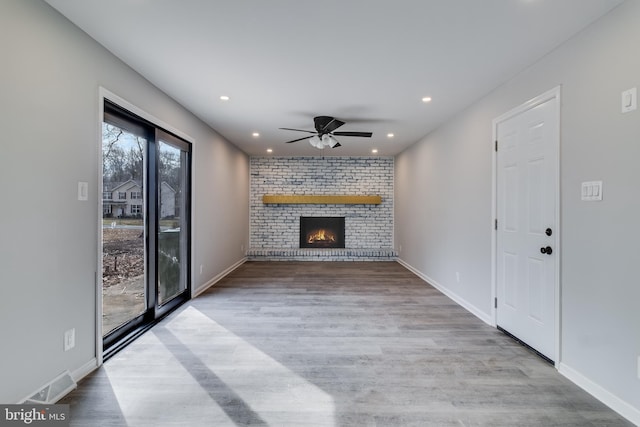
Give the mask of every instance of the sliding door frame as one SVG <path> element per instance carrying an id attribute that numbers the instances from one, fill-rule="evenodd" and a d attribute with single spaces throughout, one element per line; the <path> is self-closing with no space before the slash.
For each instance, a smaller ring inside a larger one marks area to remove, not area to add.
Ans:
<path id="1" fill-rule="evenodd" d="M 147 294 L 147 303 L 151 310 L 140 319 L 138 327 L 132 327 L 132 333 L 126 335 L 114 346 L 109 347 L 116 351 L 145 331 L 160 319 L 192 296 L 193 270 L 191 255 L 193 248 L 191 225 L 193 218 L 193 210 L 191 204 L 191 178 L 192 174 L 191 149 L 194 139 L 141 109 L 119 96 L 100 86 L 99 91 L 97 153 L 98 167 L 98 185 L 97 192 L 98 210 L 97 233 L 98 237 L 97 258 L 97 266 L 95 274 L 96 303 L 96 358 L 97 366 L 103 365 L 105 353 L 102 319 L 103 315 L 102 278 L 103 264 L 102 259 L 103 243 L 102 234 L 103 208 L 101 195 L 103 190 L 102 155 L 102 129 L 105 111 L 105 102 L 108 102 L 155 128 L 155 134 L 151 137 L 156 140 L 161 133 L 183 141 L 188 148 L 186 183 L 187 190 L 184 195 L 188 212 L 181 212 L 185 217 L 186 228 L 185 233 L 188 239 L 186 247 L 186 260 L 184 264 L 186 279 L 186 288 L 181 296 L 170 300 L 158 307 L 156 292 Z M 146 197 L 147 235 L 155 235 L 145 243 L 149 258 L 153 258 L 144 263 L 147 275 L 145 287 L 152 283 L 154 289 L 157 282 L 157 244 L 158 216 L 156 203 L 158 196 Z M 146 191 L 158 188 L 158 182 L 155 145 L 147 142 L 149 149 L 147 153 L 147 166 L 145 172 L 148 182 Z"/>

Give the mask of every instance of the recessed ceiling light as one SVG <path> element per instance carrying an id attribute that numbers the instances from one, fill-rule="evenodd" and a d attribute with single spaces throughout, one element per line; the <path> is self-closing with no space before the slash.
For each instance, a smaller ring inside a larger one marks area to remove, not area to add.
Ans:
<path id="1" fill-rule="evenodd" d="M 220 95 L 220 100 L 224 101 L 228 101 L 230 99 L 229 96 L 223 95 L 221 97 Z"/>
<path id="2" fill-rule="evenodd" d="M 252 135 L 254 137 L 258 137 L 261 135 L 257 132 L 253 132 Z"/>
<path id="3" fill-rule="evenodd" d="M 388 133 L 387 136 L 389 138 L 393 138 L 394 136 L 394 134 L 392 133 Z"/>
<path id="4" fill-rule="evenodd" d="M 379 152 L 378 151 L 377 149 L 372 149 L 371 152 L 375 154 Z"/>
<path id="5" fill-rule="evenodd" d="M 269 153 L 272 153 L 274 151 L 270 148 L 269 147 L 266 151 Z"/>
<path id="6" fill-rule="evenodd" d="M 422 100 L 422 102 L 426 103 L 431 102 L 432 98 L 427 96 L 428 97 L 423 97 Z"/>

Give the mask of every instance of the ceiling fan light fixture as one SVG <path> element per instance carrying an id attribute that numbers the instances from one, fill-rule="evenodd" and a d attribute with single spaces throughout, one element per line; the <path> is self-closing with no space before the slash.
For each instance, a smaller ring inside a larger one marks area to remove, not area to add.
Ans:
<path id="1" fill-rule="evenodd" d="M 312 136 L 314 137 L 309 138 L 309 141 L 312 146 L 318 148 L 322 148 L 323 144 L 320 138 L 316 135 Z"/>
<path id="2" fill-rule="evenodd" d="M 336 139 L 331 136 L 328 138 L 330 142 L 329 141 L 329 146 L 332 148 L 336 147 L 339 143 Z"/>

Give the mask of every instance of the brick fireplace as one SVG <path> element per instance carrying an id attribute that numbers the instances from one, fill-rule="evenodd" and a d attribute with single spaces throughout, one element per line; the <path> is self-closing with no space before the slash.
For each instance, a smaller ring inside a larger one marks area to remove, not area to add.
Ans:
<path id="1" fill-rule="evenodd" d="M 265 260 L 395 260 L 396 253 L 393 249 L 393 158 L 375 157 L 252 157 L 250 165 L 251 180 L 250 197 L 250 247 L 247 253 L 248 259 Z M 342 248 L 314 246 L 301 248 L 300 217 L 341 217 L 344 222 L 344 244 Z M 381 203 L 346 204 L 339 202 L 334 204 L 314 203 L 264 203 L 263 195 L 346 195 L 351 196 L 380 195 Z"/>

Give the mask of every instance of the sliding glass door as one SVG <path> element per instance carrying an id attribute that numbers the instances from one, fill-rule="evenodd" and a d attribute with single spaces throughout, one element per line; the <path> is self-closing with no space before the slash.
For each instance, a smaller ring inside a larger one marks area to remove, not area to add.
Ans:
<path id="1" fill-rule="evenodd" d="M 188 220 L 182 213 L 187 211 L 188 200 L 185 196 L 189 193 L 183 190 L 188 187 L 188 147 L 184 142 L 165 133 L 161 135 L 157 144 L 158 150 L 158 192 L 159 224 L 157 233 L 158 249 L 158 304 L 163 305 L 182 293 L 187 288 L 188 268 L 186 255 L 188 251 Z"/>
<path id="2" fill-rule="evenodd" d="M 145 167 L 147 155 L 147 135 L 144 129 L 139 127 L 127 126 L 122 123 L 115 125 L 112 121 L 103 123 L 102 133 L 103 165 L 103 190 L 102 251 L 103 335 L 107 336 L 123 325 L 144 314 L 147 309 L 146 263 L 147 257 L 146 244 L 147 217 L 145 207 L 146 199 L 145 195 L 147 184 L 145 177 Z"/>
<path id="3" fill-rule="evenodd" d="M 103 166 L 102 282 L 103 304 L 102 326 L 105 355 L 147 328 L 164 315 L 189 298 L 190 232 L 190 144 L 170 133 L 106 101 L 102 132 Z"/>

